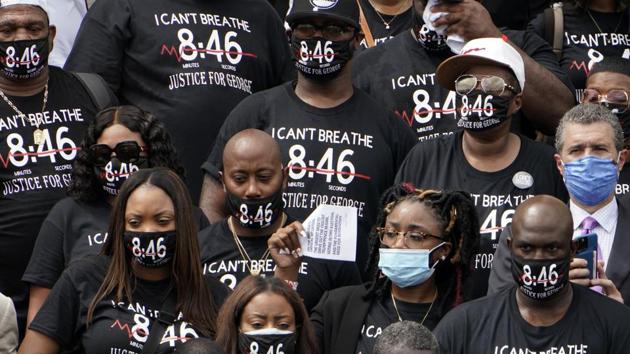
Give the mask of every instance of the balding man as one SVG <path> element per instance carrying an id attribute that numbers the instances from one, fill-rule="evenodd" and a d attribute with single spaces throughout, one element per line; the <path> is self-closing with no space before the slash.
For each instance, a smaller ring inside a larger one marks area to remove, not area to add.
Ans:
<path id="1" fill-rule="evenodd" d="M 263 131 L 254 129 L 246 129 L 236 134 L 226 143 L 223 153 L 223 168 L 220 175 L 230 215 L 200 232 L 199 239 L 204 274 L 211 273 L 232 289 L 248 275 L 261 275 L 272 276 L 274 272 L 275 262 L 267 246 L 267 241 L 276 230 L 291 223 L 295 220 L 284 212 L 282 194 L 288 178 L 288 169 L 282 165 L 282 155 L 278 143 L 269 135 Z M 359 270 L 354 263 L 313 259 L 305 256 L 299 269 L 297 289 L 303 298 L 308 309 L 316 305 L 323 292 L 342 286 L 360 284 Z"/>
<path id="2" fill-rule="evenodd" d="M 511 272 L 517 284 L 496 294 L 457 307 L 444 317 L 434 332 L 438 340 L 441 352 L 452 354 L 477 353 L 593 353 L 619 354 L 626 353 L 630 347 L 630 309 L 619 303 L 581 286 L 571 283 L 568 278 L 569 265 L 576 252 L 575 245 L 572 241 L 573 225 L 571 214 L 565 203 L 551 196 L 537 196 L 527 200 L 517 208 L 512 225 L 513 234 L 507 241 L 511 255 Z"/>

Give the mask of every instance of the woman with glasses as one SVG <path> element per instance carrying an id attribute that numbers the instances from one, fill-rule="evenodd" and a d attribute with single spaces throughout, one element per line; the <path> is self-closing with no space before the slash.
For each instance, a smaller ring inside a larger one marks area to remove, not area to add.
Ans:
<path id="1" fill-rule="evenodd" d="M 72 179 L 68 197 L 58 202 L 52 209 L 42 225 L 28 266 L 22 280 L 30 284 L 28 323 L 34 317 L 62 272 L 70 263 L 85 256 L 98 254 L 108 235 L 107 228 L 111 207 L 122 184 L 133 172 L 150 167 L 167 167 L 183 177 L 184 172 L 178 160 L 175 149 L 167 132 L 161 123 L 150 114 L 134 106 L 121 106 L 109 108 L 99 113 L 89 126 L 73 166 Z M 207 218 L 196 208 L 194 217 L 200 228 L 208 225 Z"/>
<path id="2" fill-rule="evenodd" d="M 472 260 L 479 243 L 479 225 L 475 208 L 468 194 L 461 192 L 447 192 L 432 190 L 419 190 L 409 184 L 402 184 L 391 188 L 384 194 L 375 229 L 369 236 L 370 252 L 367 270 L 372 279 L 368 284 L 341 288 L 326 293 L 311 315 L 323 353 L 356 353 L 371 354 L 376 339 L 385 327 L 397 321 L 411 320 L 433 329 L 446 312 L 469 298 L 465 284 L 468 278 Z"/>
<path id="3" fill-rule="evenodd" d="M 160 167 L 140 170 L 128 178 L 114 202 L 108 230 L 109 236 L 100 255 L 88 257 L 73 262 L 63 273 L 30 325 L 19 353 L 54 354 L 64 352 L 97 354 L 128 353 L 146 353 L 159 354 L 172 353 L 178 344 L 192 338 L 214 338 L 218 309 L 228 294 L 228 289 L 216 279 L 201 274 L 197 230 L 193 216 L 191 198 L 182 180 L 171 170 Z"/>

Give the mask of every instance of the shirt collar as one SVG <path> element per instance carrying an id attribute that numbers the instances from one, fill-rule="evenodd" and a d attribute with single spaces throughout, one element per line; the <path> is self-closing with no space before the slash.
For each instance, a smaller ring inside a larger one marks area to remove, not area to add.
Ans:
<path id="1" fill-rule="evenodd" d="M 611 201 L 601 208 L 591 214 L 577 206 L 571 199 L 569 203 L 573 221 L 573 227 L 574 231 L 578 230 L 583 220 L 588 216 L 593 217 L 606 232 L 610 233 L 616 224 L 618 216 L 618 207 L 616 199 L 614 197 Z"/>

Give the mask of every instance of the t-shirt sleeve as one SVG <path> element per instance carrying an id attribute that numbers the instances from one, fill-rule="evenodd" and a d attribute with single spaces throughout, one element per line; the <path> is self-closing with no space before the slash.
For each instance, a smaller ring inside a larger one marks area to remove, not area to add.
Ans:
<path id="1" fill-rule="evenodd" d="M 506 288 L 514 285 L 514 281 L 511 273 L 510 252 L 507 243 L 507 238 L 511 236 L 511 224 L 505 227 L 500 236 L 497 249 L 494 255 L 492 266 L 489 278 L 488 295 L 494 294 L 499 292 Z"/>
<path id="2" fill-rule="evenodd" d="M 460 317 L 466 314 L 462 311 L 457 311 L 456 309 L 449 312 L 439 323 L 433 332 L 439 344 L 439 353 L 460 354 L 468 354 L 465 347 L 464 339 L 466 335 L 465 320 Z"/>
<path id="3" fill-rule="evenodd" d="M 38 286 L 46 288 L 52 288 L 62 273 L 65 267 L 65 258 L 63 248 L 65 233 L 60 225 L 63 219 L 63 207 L 58 204 L 51 211 L 43 223 L 38 234 L 31 258 L 23 276 L 22 281 Z"/>
<path id="4" fill-rule="evenodd" d="M 117 92 L 120 87 L 122 75 L 122 64 L 125 48 L 132 35 L 129 26 L 131 14 L 131 6 L 128 0 L 110 0 L 108 1 L 96 1 L 85 17 L 81 25 L 72 50 L 65 64 L 65 69 L 78 72 L 97 73 L 103 77 L 113 91 Z"/>
<path id="5" fill-rule="evenodd" d="M 415 177 L 419 170 L 418 161 L 420 157 L 418 150 L 420 146 L 416 145 L 407 155 L 400 166 L 396 175 L 395 179 L 395 183 L 398 184 L 404 182 L 414 182 Z"/>
<path id="6" fill-rule="evenodd" d="M 29 326 L 30 329 L 41 333 L 51 338 L 60 343 L 62 347 L 69 347 L 74 341 L 74 335 L 77 324 L 80 305 L 79 292 L 74 283 L 71 276 L 72 268 L 68 268 L 61 276 L 49 294 L 43 305 Z"/>
<path id="7" fill-rule="evenodd" d="M 264 125 L 259 119 L 261 116 L 261 109 L 264 109 L 265 99 L 263 93 L 258 93 L 246 98 L 237 105 L 228 116 L 222 126 L 215 140 L 215 143 L 207 160 L 203 163 L 201 167 L 204 172 L 218 181 L 219 179 L 219 173 L 222 169 L 222 158 L 224 148 L 227 142 L 232 136 L 241 131 L 249 128 L 264 129 Z"/>
<path id="8" fill-rule="evenodd" d="M 394 136 L 393 155 L 394 166 L 397 171 L 400 167 L 408 154 L 414 146 L 418 143 L 418 139 L 411 129 L 400 119 L 398 119 L 392 115 Z"/>
<path id="9" fill-rule="evenodd" d="M 313 309 L 310 316 L 311 323 L 313 326 L 314 331 L 320 348 L 325 348 L 324 343 L 325 343 L 324 323 L 324 315 L 330 293 L 331 292 L 325 292 L 321 298 L 319 302 Z"/>

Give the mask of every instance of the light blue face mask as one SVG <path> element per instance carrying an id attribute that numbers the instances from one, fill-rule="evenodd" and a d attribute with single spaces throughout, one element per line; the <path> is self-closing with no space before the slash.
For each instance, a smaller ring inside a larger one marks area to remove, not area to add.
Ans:
<path id="1" fill-rule="evenodd" d="M 379 248 L 379 268 L 385 276 L 391 280 L 397 286 L 403 288 L 414 286 L 423 283 L 431 277 L 439 260 L 430 267 L 431 257 L 431 253 L 445 244 L 445 241 L 430 250 L 424 249 L 405 249 Z"/>
<path id="2" fill-rule="evenodd" d="M 563 163 L 564 167 L 564 179 L 567 189 L 572 196 L 580 203 L 587 206 L 594 206 L 606 200 L 614 192 L 618 177 L 618 169 L 616 164 L 611 160 L 589 155 L 571 162 Z"/>

